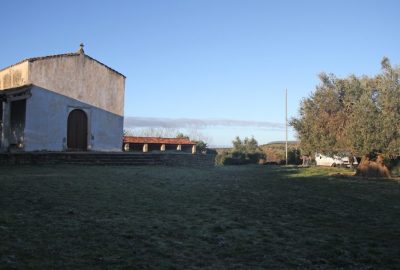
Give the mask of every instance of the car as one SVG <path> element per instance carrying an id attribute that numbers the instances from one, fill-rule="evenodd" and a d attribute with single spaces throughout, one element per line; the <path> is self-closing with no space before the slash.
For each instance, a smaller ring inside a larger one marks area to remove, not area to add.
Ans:
<path id="1" fill-rule="evenodd" d="M 328 156 L 321 154 L 317 153 L 315 156 L 316 165 L 319 166 L 340 167 L 346 167 L 350 168 L 350 167 L 358 165 L 357 157 L 345 155 L 340 156 L 338 155 Z"/>

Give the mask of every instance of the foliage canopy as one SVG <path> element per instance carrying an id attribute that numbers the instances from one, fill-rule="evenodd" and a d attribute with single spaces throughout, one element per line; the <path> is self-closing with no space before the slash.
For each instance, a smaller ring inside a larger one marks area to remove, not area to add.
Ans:
<path id="1" fill-rule="evenodd" d="M 387 57 L 382 59 L 382 72 L 374 77 L 363 76 L 359 77 L 352 75 L 345 78 L 338 78 L 333 74 L 320 73 L 319 77 L 321 82 L 310 96 L 302 100 L 298 118 L 293 118 L 290 123 L 296 131 L 301 142 L 302 150 L 311 154 L 315 152 L 330 154 L 344 152 L 350 152 L 357 155 L 363 155 L 372 152 L 378 152 L 388 157 L 394 157 L 400 155 L 400 67 L 393 67 Z"/>

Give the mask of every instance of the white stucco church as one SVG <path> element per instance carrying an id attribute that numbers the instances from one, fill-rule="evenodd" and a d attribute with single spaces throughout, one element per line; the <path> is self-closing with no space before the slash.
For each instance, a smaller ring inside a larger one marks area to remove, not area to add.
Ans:
<path id="1" fill-rule="evenodd" d="M 123 120 L 125 81 L 125 76 L 97 60 L 85 54 L 82 43 L 79 52 L 30 58 L 0 70 L 0 137 L 1 151 L 121 151 L 123 132 Z"/>

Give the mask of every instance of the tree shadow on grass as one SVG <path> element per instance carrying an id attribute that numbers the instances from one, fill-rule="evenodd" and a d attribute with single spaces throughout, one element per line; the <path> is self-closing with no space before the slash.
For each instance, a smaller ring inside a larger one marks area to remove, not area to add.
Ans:
<path id="1" fill-rule="evenodd" d="M 400 177 L 394 174 L 391 178 L 373 177 L 365 177 L 357 176 L 354 169 L 346 168 L 321 167 L 315 166 L 304 167 L 302 166 L 272 166 L 269 169 L 272 175 L 273 175 L 277 178 L 284 179 L 300 180 L 323 181 L 335 181 L 356 182 L 365 183 L 374 182 L 387 183 L 400 182 Z"/>

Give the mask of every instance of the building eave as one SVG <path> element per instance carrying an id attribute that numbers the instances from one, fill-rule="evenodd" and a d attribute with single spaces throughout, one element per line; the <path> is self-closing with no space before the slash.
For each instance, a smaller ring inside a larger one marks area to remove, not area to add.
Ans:
<path id="1" fill-rule="evenodd" d="M 17 100 L 29 98 L 31 95 L 31 91 L 30 91 L 33 86 L 33 84 L 27 84 L 21 86 L 9 88 L 1 90 L 0 91 L 0 101 L 15 101 Z"/>

